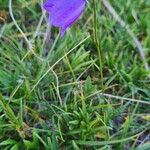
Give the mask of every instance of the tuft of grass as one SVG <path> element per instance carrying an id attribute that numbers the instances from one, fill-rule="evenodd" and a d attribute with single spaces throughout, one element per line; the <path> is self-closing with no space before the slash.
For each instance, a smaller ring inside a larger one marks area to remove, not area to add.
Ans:
<path id="1" fill-rule="evenodd" d="M 58 29 L 48 26 L 47 14 L 41 9 L 42 1 L 20 0 L 9 3 L 12 10 L 12 15 L 8 6 L 8 1 L 4 1 L 0 0 L 0 149 L 6 150 L 9 149 L 13 150 L 38 149 L 50 150 L 67 149 L 75 149 L 128 150 L 146 150 L 150 149 L 149 143 L 150 133 L 150 121 L 149 117 L 150 109 L 150 82 L 147 77 L 150 72 L 144 69 L 144 65 L 135 47 L 134 43 L 128 33 L 113 20 L 105 8 L 96 0 L 96 39 L 99 43 L 103 62 L 103 67 L 100 66 L 97 51 L 98 48 L 93 39 L 93 33 L 94 29 L 93 22 L 93 2 L 89 1 L 85 11 L 80 20 L 73 26 L 69 29 L 63 38 L 58 37 Z M 125 0 L 110 0 L 112 5 L 118 13 L 130 26 L 132 30 L 140 41 L 145 51 L 147 62 L 150 63 L 149 55 L 150 51 L 149 39 L 150 35 L 150 13 L 149 9 L 150 3 L 146 0 Z M 15 24 L 16 23 L 22 32 L 21 34 Z M 103 78 L 99 77 L 102 70 Z M 11 19 L 13 14 L 15 22 Z M 100 83 L 103 83 L 104 89 L 102 87 Z"/>

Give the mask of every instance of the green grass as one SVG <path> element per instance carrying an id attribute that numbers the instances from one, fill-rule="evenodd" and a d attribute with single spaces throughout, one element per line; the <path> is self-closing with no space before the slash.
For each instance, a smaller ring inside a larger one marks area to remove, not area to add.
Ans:
<path id="1" fill-rule="evenodd" d="M 31 149 L 56 150 L 61 149 L 68 150 L 73 149 L 77 150 L 82 149 L 105 150 L 149 150 L 150 134 L 150 81 L 147 77 L 150 72 L 144 69 L 144 63 L 141 58 L 133 41 L 124 28 L 114 21 L 108 12 L 98 0 L 96 6 L 97 16 L 96 26 L 93 25 L 94 17 L 93 3 L 89 0 L 85 11 L 80 20 L 69 29 L 63 38 L 58 37 L 58 29 L 48 27 L 46 14 L 40 9 L 41 1 L 35 0 L 21 0 L 13 1 L 11 6 L 15 20 L 24 34 L 19 32 L 11 18 L 8 6 L 8 1 L 0 0 L 0 98 L 0 149 L 5 150 L 22 150 Z M 150 2 L 147 0 L 110 0 L 112 5 L 124 21 L 128 23 L 144 48 L 147 62 L 150 64 Z M 101 70 L 100 58 L 97 50 L 101 51 L 103 65 Z M 94 40 L 94 31 L 98 30 L 95 37 L 99 44 Z M 32 45 L 32 50 L 29 46 L 29 41 Z M 102 72 L 103 78 L 100 77 Z M 26 42 L 24 38 L 28 38 Z"/>

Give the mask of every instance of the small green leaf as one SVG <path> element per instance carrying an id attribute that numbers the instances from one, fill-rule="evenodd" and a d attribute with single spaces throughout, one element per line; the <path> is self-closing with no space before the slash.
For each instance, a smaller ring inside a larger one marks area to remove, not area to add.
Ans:
<path id="1" fill-rule="evenodd" d="M 4 145 L 2 146 L 7 145 L 11 145 L 16 144 L 16 141 L 11 139 L 8 139 L 0 143 L 0 146 Z"/>

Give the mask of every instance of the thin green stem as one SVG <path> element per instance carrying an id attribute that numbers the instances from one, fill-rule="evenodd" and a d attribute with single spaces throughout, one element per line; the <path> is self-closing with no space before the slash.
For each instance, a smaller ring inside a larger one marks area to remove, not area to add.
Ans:
<path id="1" fill-rule="evenodd" d="M 104 89 L 103 80 L 103 65 L 102 56 L 102 52 L 100 48 L 99 37 L 98 39 L 97 28 L 97 20 L 96 5 L 96 0 L 93 0 L 94 4 L 94 40 L 96 47 L 98 55 L 99 64 L 100 70 L 100 78 L 101 82 L 100 80 L 101 86 L 101 88 Z"/>

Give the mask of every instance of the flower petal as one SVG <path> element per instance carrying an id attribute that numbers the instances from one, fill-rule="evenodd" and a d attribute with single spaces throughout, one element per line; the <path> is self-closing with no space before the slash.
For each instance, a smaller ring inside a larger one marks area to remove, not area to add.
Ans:
<path id="1" fill-rule="evenodd" d="M 64 0 L 66 1 L 65 5 L 61 5 L 56 11 L 51 14 L 51 24 L 54 26 L 63 26 L 71 24 L 78 19 L 78 18 L 81 14 L 84 9 L 85 5 L 85 0 Z"/>
<path id="2" fill-rule="evenodd" d="M 44 9 L 47 10 L 50 16 L 50 24 L 56 27 L 60 27 L 61 29 L 61 35 L 63 35 L 67 28 L 71 26 L 79 17 L 82 13 L 85 7 L 86 1 L 87 0 L 47 0 L 44 4 Z"/>

